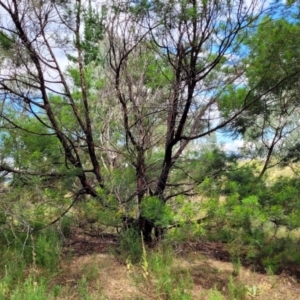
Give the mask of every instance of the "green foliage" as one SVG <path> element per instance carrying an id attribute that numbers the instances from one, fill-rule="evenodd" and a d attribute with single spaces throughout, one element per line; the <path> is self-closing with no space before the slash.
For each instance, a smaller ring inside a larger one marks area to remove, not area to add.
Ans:
<path id="1" fill-rule="evenodd" d="M 300 179 L 297 177 L 290 178 L 284 177 L 278 177 L 271 185 L 271 187 L 268 192 L 272 192 L 267 199 L 263 199 L 266 201 L 263 203 L 265 206 L 272 205 L 281 205 L 284 209 L 286 213 L 288 213 L 298 209 L 300 204 L 298 200 L 297 194 L 299 190 L 300 186 Z"/>
<path id="2" fill-rule="evenodd" d="M 208 296 L 208 300 L 222 300 L 224 299 L 221 293 L 217 290 L 209 290 Z"/>
<path id="3" fill-rule="evenodd" d="M 53 230 L 48 230 L 38 235 L 32 246 L 35 248 L 33 250 L 35 254 L 35 258 L 37 265 L 47 269 L 47 270 L 52 271 L 56 270 L 60 260 L 61 250 L 61 243 L 60 238 L 57 232 Z"/>
<path id="4" fill-rule="evenodd" d="M 11 38 L 4 32 L 0 30 L 0 48 L 2 48 L 2 49 L 7 51 L 12 49 L 13 47 L 13 42 Z"/>
<path id="5" fill-rule="evenodd" d="M 6 299 L 10 292 L 12 288 L 16 286 L 18 282 L 22 282 L 25 278 L 25 271 L 26 265 L 22 258 L 22 255 L 16 251 L 12 251 L 11 249 L 3 249 L 2 247 L 1 255 L 3 258 L 1 262 L 1 269 L 0 292 L 0 299 Z"/>
<path id="6" fill-rule="evenodd" d="M 5 225 L 7 218 L 6 214 L 4 210 L 0 210 L 0 225 Z"/>
<path id="7" fill-rule="evenodd" d="M 64 216 L 64 217 L 60 219 L 60 229 L 63 236 L 67 238 L 68 237 L 70 236 L 71 232 L 72 219 L 67 216 Z"/>
<path id="8" fill-rule="evenodd" d="M 81 299 L 88 300 L 92 300 L 91 296 L 89 294 L 87 282 L 87 279 L 84 277 L 82 277 L 78 282 L 78 291 L 80 298 Z"/>
<path id="9" fill-rule="evenodd" d="M 0 237 L 0 244 L 4 252 L 7 250 L 13 254 L 11 255 L 16 255 L 15 262 L 19 261 L 18 257 L 22 260 L 22 264 L 28 265 L 33 262 L 37 264 L 50 270 L 54 270 L 58 264 L 60 260 L 61 244 L 61 240 L 57 231 L 49 228 L 48 230 L 39 231 L 35 233 L 25 232 L 21 232 L 13 231 L 10 229 L 2 229 Z M 9 256 L 7 260 L 8 262 L 10 260 Z M 5 263 L 5 258 L 2 262 Z"/>
<path id="10" fill-rule="evenodd" d="M 195 221 L 188 222 L 182 221 L 183 222 L 179 222 L 177 227 L 170 229 L 166 234 L 166 239 L 171 242 L 173 241 L 177 243 L 183 243 L 187 241 L 198 241 L 201 237 L 205 236 L 205 226 Z"/>
<path id="11" fill-rule="evenodd" d="M 233 258 L 232 266 L 233 264 L 233 269 L 232 276 L 238 276 L 240 273 L 241 263 L 240 258 L 235 258 L 234 260 Z"/>
<path id="12" fill-rule="evenodd" d="M 117 227 L 120 223 L 120 219 L 123 211 L 119 209 L 118 204 L 114 195 L 102 195 L 99 192 L 99 198 L 95 199 L 88 199 L 90 200 L 82 203 L 80 203 L 75 207 L 78 209 L 77 214 L 80 222 L 84 224 L 84 223 L 97 225 L 109 226 Z"/>
<path id="13" fill-rule="evenodd" d="M 226 86 L 226 88 L 220 92 L 220 96 L 218 101 L 221 112 L 224 117 L 230 117 L 233 112 L 238 110 L 246 104 L 247 106 L 246 113 L 234 119 L 227 127 L 229 131 L 237 136 L 241 134 L 246 140 L 256 143 L 254 148 L 246 150 L 253 157 L 266 157 L 266 152 L 271 149 L 270 145 L 271 141 L 275 142 L 272 147 L 273 155 L 280 156 L 279 152 L 284 152 L 286 148 L 291 148 L 291 151 L 287 151 L 286 163 L 291 160 L 296 153 L 295 142 L 298 138 L 298 126 L 295 122 L 297 116 L 293 113 L 297 105 L 298 91 L 298 80 L 300 56 L 299 47 L 300 43 L 299 36 L 299 24 L 291 15 L 287 18 L 278 18 L 267 16 L 262 17 L 259 25 L 256 30 L 249 29 L 248 33 L 243 32 L 240 39 L 245 51 L 244 59 L 242 64 L 247 66 L 245 74 L 247 78 L 247 85 L 241 87 L 239 84 L 234 83 Z M 256 97 L 263 91 L 267 91 L 263 97 Z M 284 140 L 288 141 L 279 145 L 278 140 Z M 294 133 L 292 134 L 281 134 L 284 132 Z"/>
<path id="14" fill-rule="evenodd" d="M 214 174 L 214 173 L 218 173 L 224 169 L 225 169 L 227 163 L 231 161 L 232 161 L 233 157 L 231 157 L 219 148 L 213 145 L 213 149 L 208 149 L 204 150 L 198 158 L 199 160 L 198 170 L 197 170 L 202 177 L 211 176 L 215 175 Z"/>
<path id="15" fill-rule="evenodd" d="M 231 275 L 229 278 L 228 288 L 229 294 L 229 299 L 232 300 L 241 300 L 245 299 L 245 298 L 247 291 L 246 287 L 243 285 L 237 282 L 236 283 Z"/>
<path id="16" fill-rule="evenodd" d="M 142 64 L 146 64 L 145 79 L 144 79 L 146 87 L 153 89 L 158 89 L 162 88 L 166 85 L 170 84 L 170 82 L 173 82 L 174 78 L 174 73 L 172 69 L 170 67 L 165 60 L 155 58 L 155 56 L 148 52 L 145 56 L 141 56 L 141 61 L 136 63 Z M 150 46 L 154 46 L 156 45 L 152 45 Z"/>
<path id="17" fill-rule="evenodd" d="M 32 300 L 45 300 L 54 298 L 58 296 L 60 289 L 59 285 L 54 287 L 53 291 L 49 291 L 49 289 L 46 283 L 44 278 L 40 279 L 36 281 L 34 277 L 30 276 L 23 282 L 20 277 L 18 280 L 19 281 L 11 282 L 11 275 L 14 274 L 14 270 L 10 270 L 6 268 L 6 274 L 1 278 L 0 283 L 0 300 L 6 300 L 10 299 L 19 300 L 27 299 Z"/>
<path id="18" fill-rule="evenodd" d="M 232 111 L 241 109 L 245 104 L 245 98 L 248 103 L 250 103 L 252 99 L 253 101 L 253 95 L 244 87 L 237 87 L 233 84 L 229 84 L 231 85 L 227 85 L 225 91 L 223 89 L 219 96 L 218 101 L 218 107 L 222 113 L 223 117 L 229 117 L 232 113 Z M 239 118 L 234 122 L 240 122 L 245 119 Z"/>
<path id="19" fill-rule="evenodd" d="M 60 168 L 63 164 L 63 159 L 61 156 L 60 147 L 56 137 L 47 133 L 42 125 L 32 120 L 26 120 L 26 117 L 22 121 L 22 127 L 29 131 L 37 133 L 37 135 L 33 135 L 27 132 L 21 131 L 10 132 L 10 135 L 4 134 L 1 137 L 2 140 L 1 145 L 2 157 L 8 156 L 15 161 L 15 165 L 21 168 L 27 168 L 28 171 L 39 170 L 46 172 L 49 168 L 51 164 L 53 168 Z M 36 164 L 31 164 L 33 160 Z M 41 134 L 45 133 L 45 135 Z"/>
<path id="20" fill-rule="evenodd" d="M 262 21 L 257 31 L 253 35 L 248 37 L 247 41 L 247 45 L 250 49 L 250 59 L 251 63 L 247 70 L 247 76 L 250 80 L 251 86 L 256 86 L 256 88 L 263 89 L 273 87 L 288 74 L 291 75 L 295 72 L 298 72 L 298 62 L 300 58 L 299 45 L 299 25 L 296 23 L 292 23 L 284 19 L 273 20 L 269 17 L 265 17 Z M 291 77 L 272 92 L 277 94 L 282 88 L 287 89 L 291 89 L 297 81 L 297 77 Z"/>
<path id="21" fill-rule="evenodd" d="M 168 247 L 161 247 L 163 248 L 159 251 L 151 253 L 148 260 L 150 276 L 154 278 L 155 282 L 155 286 L 157 297 L 157 299 L 171 299 L 178 300 L 182 299 L 187 300 L 191 300 L 192 296 L 191 292 L 193 284 L 190 276 L 187 271 L 180 270 L 180 266 L 174 266 L 174 254 L 172 250 Z"/>
<path id="22" fill-rule="evenodd" d="M 15 290 L 11 293 L 10 298 L 12 300 L 21 300 L 25 299 L 32 300 L 45 300 L 49 299 L 49 293 L 47 292 L 45 283 L 43 281 L 37 282 L 32 278 L 28 278 L 24 283 L 22 286 L 17 286 Z"/>
<path id="23" fill-rule="evenodd" d="M 172 223 L 174 217 L 171 208 L 163 202 L 163 201 L 156 197 L 144 197 L 144 198 L 141 204 L 141 215 L 147 219 L 152 220 L 156 226 L 166 227 L 168 225 Z"/>
<path id="24" fill-rule="evenodd" d="M 61 243 L 57 232 L 51 229 L 34 235 L 31 233 L 22 233 L 5 229 L 1 231 L 0 242 L 0 254 L 2 258 L 0 264 L 0 299 L 34 299 L 38 300 L 45 299 L 49 299 L 52 293 L 48 291 L 48 289 L 42 274 L 50 274 L 57 270 L 58 265 L 60 261 Z M 39 280 L 37 277 L 37 266 L 39 269 Z"/>
<path id="25" fill-rule="evenodd" d="M 253 195 L 261 195 L 265 189 L 265 183 L 263 179 L 257 178 L 257 172 L 255 166 L 245 165 L 241 167 L 236 167 L 231 170 L 227 171 L 224 175 L 226 179 L 222 188 L 221 193 L 225 195 L 232 195 L 236 192 L 238 194 L 240 199 Z"/>
<path id="26" fill-rule="evenodd" d="M 89 282 L 95 281 L 99 276 L 99 272 L 100 272 L 98 265 L 93 262 L 95 261 L 92 261 L 92 263 L 85 264 L 81 270 L 82 278 L 85 278 L 86 281 Z"/>
<path id="27" fill-rule="evenodd" d="M 2 267 L 4 271 L 4 265 L 9 263 L 12 259 L 16 264 L 15 268 L 16 270 L 16 274 L 18 274 L 18 270 L 17 265 L 20 265 L 21 269 L 32 262 L 32 248 L 30 247 L 31 243 L 30 236 L 28 232 L 22 232 L 14 231 L 10 228 L 2 228 L 0 235 L 0 241 L 1 249 L 3 253 Z"/>
<path id="28" fill-rule="evenodd" d="M 166 238 L 168 241 L 181 242 L 197 240 L 205 234 L 204 223 L 197 221 L 203 217 L 203 222 L 206 217 L 207 212 L 203 208 L 202 204 L 191 200 L 187 202 L 184 196 L 179 196 L 169 204 L 172 208 L 174 212 L 174 217 L 173 222 L 178 225 L 172 228 L 166 232 Z"/>
<path id="29" fill-rule="evenodd" d="M 99 62 L 101 58 L 99 55 L 99 43 L 103 38 L 103 34 L 104 28 L 102 16 L 91 7 L 91 4 L 84 15 L 84 24 L 85 22 L 84 31 L 84 39 L 81 44 L 81 46 L 84 50 L 84 63 L 87 65 L 92 62 Z"/>
<path id="30" fill-rule="evenodd" d="M 107 184 L 107 188 L 109 191 L 120 190 L 122 191 L 122 196 L 123 200 L 124 200 L 130 197 L 132 189 L 136 188 L 135 187 L 135 172 L 133 168 L 129 167 L 124 167 L 120 168 L 116 168 L 112 171 L 107 174 L 104 174 L 108 180 Z M 117 208 L 118 211 L 120 209 L 116 196 L 115 198 L 113 192 L 108 196 L 105 190 L 97 189 L 100 199 L 111 208 L 113 209 Z M 128 201 L 122 205 L 126 212 L 133 212 L 136 208 L 134 199 L 133 201 Z"/>
<path id="31" fill-rule="evenodd" d="M 121 259 L 125 262 L 127 260 L 134 264 L 140 262 L 141 259 L 143 254 L 143 249 L 142 245 L 141 234 L 137 228 L 127 228 L 129 229 L 125 229 L 120 233 L 119 240 L 119 246 L 117 250 L 117 254 L 119 254 Z"/>
<path id="32" fill-rule="evenodd" d="M 259 182 L 261 179 L 255 178 L 248 168 L 244 169 L 240 169 L 238 173 L 234 172 L 228 177 L 234 181 L 223 181 L 227 195 L 225 202 L 220 202 L 219 199 L 211 199 L 205 203 L 209 218 L 204 227 L 207 238 L 213 240 L 221 241 L 225 242 L 234 264 L 238 267 L 238 261 L 245 259 L 266 268 L 271 268 L 275 272 L 279 272 L 291 265 L 297 265 L 299 262 L 299 253 L 297 244 L 299 237 L 299 227 L 297 210 L 298 200 L 297 193 L 299 181 L 297 178 L 284 178 L 280 177 L 271 183 Z M 250 174 L 248 182 L 254 187 L 249 190 L 245 174 Z M 246 188 L 243 192 L 243 186 Z M 245 197 L 241 197 L 240 193 Z"/>
<path id="33" fill-rule="evenodd" d="M 130 7 L 130 13 L 134 14 L 135 15 L 142 15 L 146 13 L 152 6 L 151 7 L 151 2 L 146 0 L 137 0 L 139 1 L 134 1 Z"/>

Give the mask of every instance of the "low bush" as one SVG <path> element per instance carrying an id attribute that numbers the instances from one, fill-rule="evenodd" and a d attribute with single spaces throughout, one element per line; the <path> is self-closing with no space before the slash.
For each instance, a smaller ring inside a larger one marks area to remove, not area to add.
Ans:
<path id="1" fill-rule="evenodd" d="M 157 299 L 189 300 L 193 299 L 191 293 L 193 285 L 192 279 L 190 275 L 187 270 L 182 270 L 181 267 L 176 265 L 175 256 L 174 252 L 171 247 L 163 246 L 158 250 L 152 252 L 149 256 L 148 262 L 149 274 L 150 279 L 154 285 L 156 291 Z"/>
<path id="2" fill-rule="evenodd" d="M 119 246 L 117 250 L 117 254 L 122 261 L 124 262 L 129 260 L 130 262 L 134 264 L 140 262 L 142 255 L 143 251 L 142 246 L 142 240 L 141 235 L 138 230 L 139 229 L 132 227 L 134 228 L 124 228 L 121 232 L 119 238 Z"/>

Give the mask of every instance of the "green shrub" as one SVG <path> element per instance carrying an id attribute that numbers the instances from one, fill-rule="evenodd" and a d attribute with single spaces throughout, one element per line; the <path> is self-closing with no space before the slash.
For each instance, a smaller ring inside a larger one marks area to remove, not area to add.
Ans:
<path id="1" fill-rule="evenodd" d="M 87 300 L 92 300 L 91 296 L 89 295 L 89 291 L 87 281 L 88 280 L 84 277 L 82 277 L 78 282 L 78 293 L 80 297 L 80 299 Z"/>
<path id="2" fill-rule="evenodd" d="M 120 240 L 119 245 L 117 251 L 121 259 L 125 262 L 126 260 L 130 260 L 130 262 L 134 264 L 140 261 L 143 253 L 141 235 L 137 228 L 132 227 L 134 228 L 131 228 L 123 229 L 119 237 Z"/>
<path id="3" fill-rule="evenodd" d="M 229 297 L 230 300 L 241 300 L 245 299 L 247 292 L 247 291 L 246 287 L 242 284 L 238 282 L 235 282 L 232 276 L 230 276 L 228 285 Z"/>
<path id="4" fill-rule="evenodd" d="M 7 217 L 5 213 L 5 210 L 4 212 L 1 208 L 0 211 L 0 225 L 4 225 L 6 222 Z"/>
<path id="5" fill-rule="evenodd" d="M 60 260 L 61 250 L 61 242 L 58 233 L 51 229 L 44 232 L 43 234 L 39 234 L 35 241 L 33 246 L 34 248 L 36 262 L 38 265 L 43 267 L 50 271 L 54 271 L 57 267 Z"/>
<path id="6" fill-rule="evenodd" d="M 170 207 L 157 197 L 152 196 L 154 197 L 144 197 L 144 198 L 141 204 L 141 212 L 142 216 L 149 220 L 152 220 L 156 226 L 166 227 L 167 226 L 173 222 L 173 217 L 174 219 L 173 213 Z"/>
<path id="7" fill-rule="evenodd" d="M 224 299 L 221 293 L 217 290 L 209 290 L 208 296 L 208 300 L 222 300 Z"/>
<path id="8" fill-rule="evenodd" d="M 45 300 L 49 299 L 49 294 L 46 290 L 46 286 L 44 282 L 42 281 L 38 282 L 34 281 L 32 277 L 29 277 L 24 283 L 23 285 L 20 285 L 15 288 L 12 292 L 9 299 L 12 300 L 22 300 L 26 299 L 27 300 Z"/>
<path id="9" fill-rule="evenodd" d="M 66 216 L 65 215 L 62 219 L 61 217 L 60 224 L 60 228 L 61 232 L 64 237 L 69 237 L 71 233 L 71 228 L 72 222 L 71 218 L 70 218 Z"/>
<path id="10" fill-rule="evenodd" d="M 250 165 L 246 165 L 241 167 L 240 167 L 225 173 L 226 179 L 222 189 L 222 193 L 226 195 L 231 195 L 235 193 L 239 195 L 240 199 L 248 197 L 254 195 L 260 196 L 265 191 L 266 187 L 265 181 L 261 177 L 258 181 L 257 174 L 257 170 L 256 166 Z"/>
<path id="11" fill-rule="evenodd" d="M 148 261 L 150 277 L 154 278 L 156 292 L 157 294 L 157 299 L 187 300 L 191 300 L 192 296 L 191 291 L 192 291 L 193 283 L 191 278 L 188 272 L 180 269 L 180 266 L 173 265 L 174 261 L 174 253 L 170 247 L 162 247 L 159 251 L 153 252 L 150 254 Z"/>
<path id="12" fill-rule="evenodd" d="M 22 259 L 22 256 L 17 254 L 12 251 L 6 251 L 6 253 L 1 253 L 2 257 L 1 266 L 1 271 L 0 277 L 1 275 L 0 286 L 0 299 L 9 299 L 9 297 L 11 290 L 16 287 L 18 283 L 23 281 L 25 277 L 25 270 L 26 266 Z"/>

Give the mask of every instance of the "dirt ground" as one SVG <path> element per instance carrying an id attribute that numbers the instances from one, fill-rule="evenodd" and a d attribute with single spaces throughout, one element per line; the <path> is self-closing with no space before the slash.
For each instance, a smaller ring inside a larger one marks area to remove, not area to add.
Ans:
<path id="1" fill-rule="evenodd" d="M 119 261 L 112 252 L 118 243 L 113 235 L 99 236 L 94 237 L 76 234 L 67 240 L 64 249 L 64 256 L 60 275 L 54 280 L 53 285 L 58 284 L 63 287 L 57 299 L 80 299 L 119 300 L 134 299 L 138 300 L 159 299 L 152 289 L 150 285 L 140 284 L 135 275 L 137 271 L 134 266 L 129 271 L 126 263 Z M 174 268 L 179 271 L 188 271 L 192 278 L 193 284 L 193 299 L 209 300 L 209 292 L 219 290 L 224 299 L 231 299 L 228 294 L 229 277 L 234 278 L 235 285 L 248 290 L 244 299 L 271 300 L 300 300 L 300 284 L 296 277 L 284 273 L 279 275 L 266 274 L 255 272 L 248 267 L 239 266 L 238 275 L 232 276 L 236 271 L 229 260 L 229 255 L 219 243 L 206 243 L 196 242 L 174 247 Z"/>

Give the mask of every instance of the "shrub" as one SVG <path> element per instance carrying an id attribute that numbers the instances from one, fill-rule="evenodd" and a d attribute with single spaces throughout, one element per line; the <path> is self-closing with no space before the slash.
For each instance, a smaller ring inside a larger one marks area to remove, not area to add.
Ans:
<path id="1" fill-rule="evenodd" d="M 10 300 L 25 300 L 23 299 L 30 300 L 45 300 L 49 299 L 49 295 L 47 291 L 46 290 L 46 286 L 44 282 L 42 281 L 38 282 L 34 281 L 32 277 L 29 277 L 24 283 L 23 285 L 20 285 L 15 288 L 12 292 L 10 296 Z"/>
<path id="2" fill-rule="evenodd" d="M 117 250 L 117 251 L 119 255 L 123 261 L 130 260 L 131 263 L 136 263 L 140 261 L 143 253 L 141 235 L 138 230 L 139 229 L 132 227 L 134 228 L 131 228 L 123 229 L 120 234 L 119 239 L 120 239 L 119 246 Z"/>
<path id="3" fill-rule="evenodd" d="M 162 247 L 159 251 L 153 252 L 150 254 L 148 261 L 150 277 L 154 279 L 157 296 L 158 299 L 164 298 L 162 299 L 183 300 L 190 300 L 193 298 L 191 293 L 193 285 L 192 279 L 187 271 L 182 271 L 178 266 L 174 265 L 174 253 L 170 247 Z"/>
<path id="4" fill-rule="evenodd" d="M 36 263 L 40 266 L 44 267 L 50 271 L 54 271 L 57 267 L 60 260 L 61 250 L 61 241 L 57 232 L 52 229 L 50 229 L 41 234 L 40 233 L 34 242 L 33 248 L 34 247 Z"/>
<path id="5" fill-rule="evenodd" d="M 69 237 L 71 233 L 71 226 L 72 222 L 71 218 L 70 218 L 66 216 L 65 215 L 62 219 L 61 217 L 60 224 L 60 228 L 61 232 L 64 237 Z"/>

